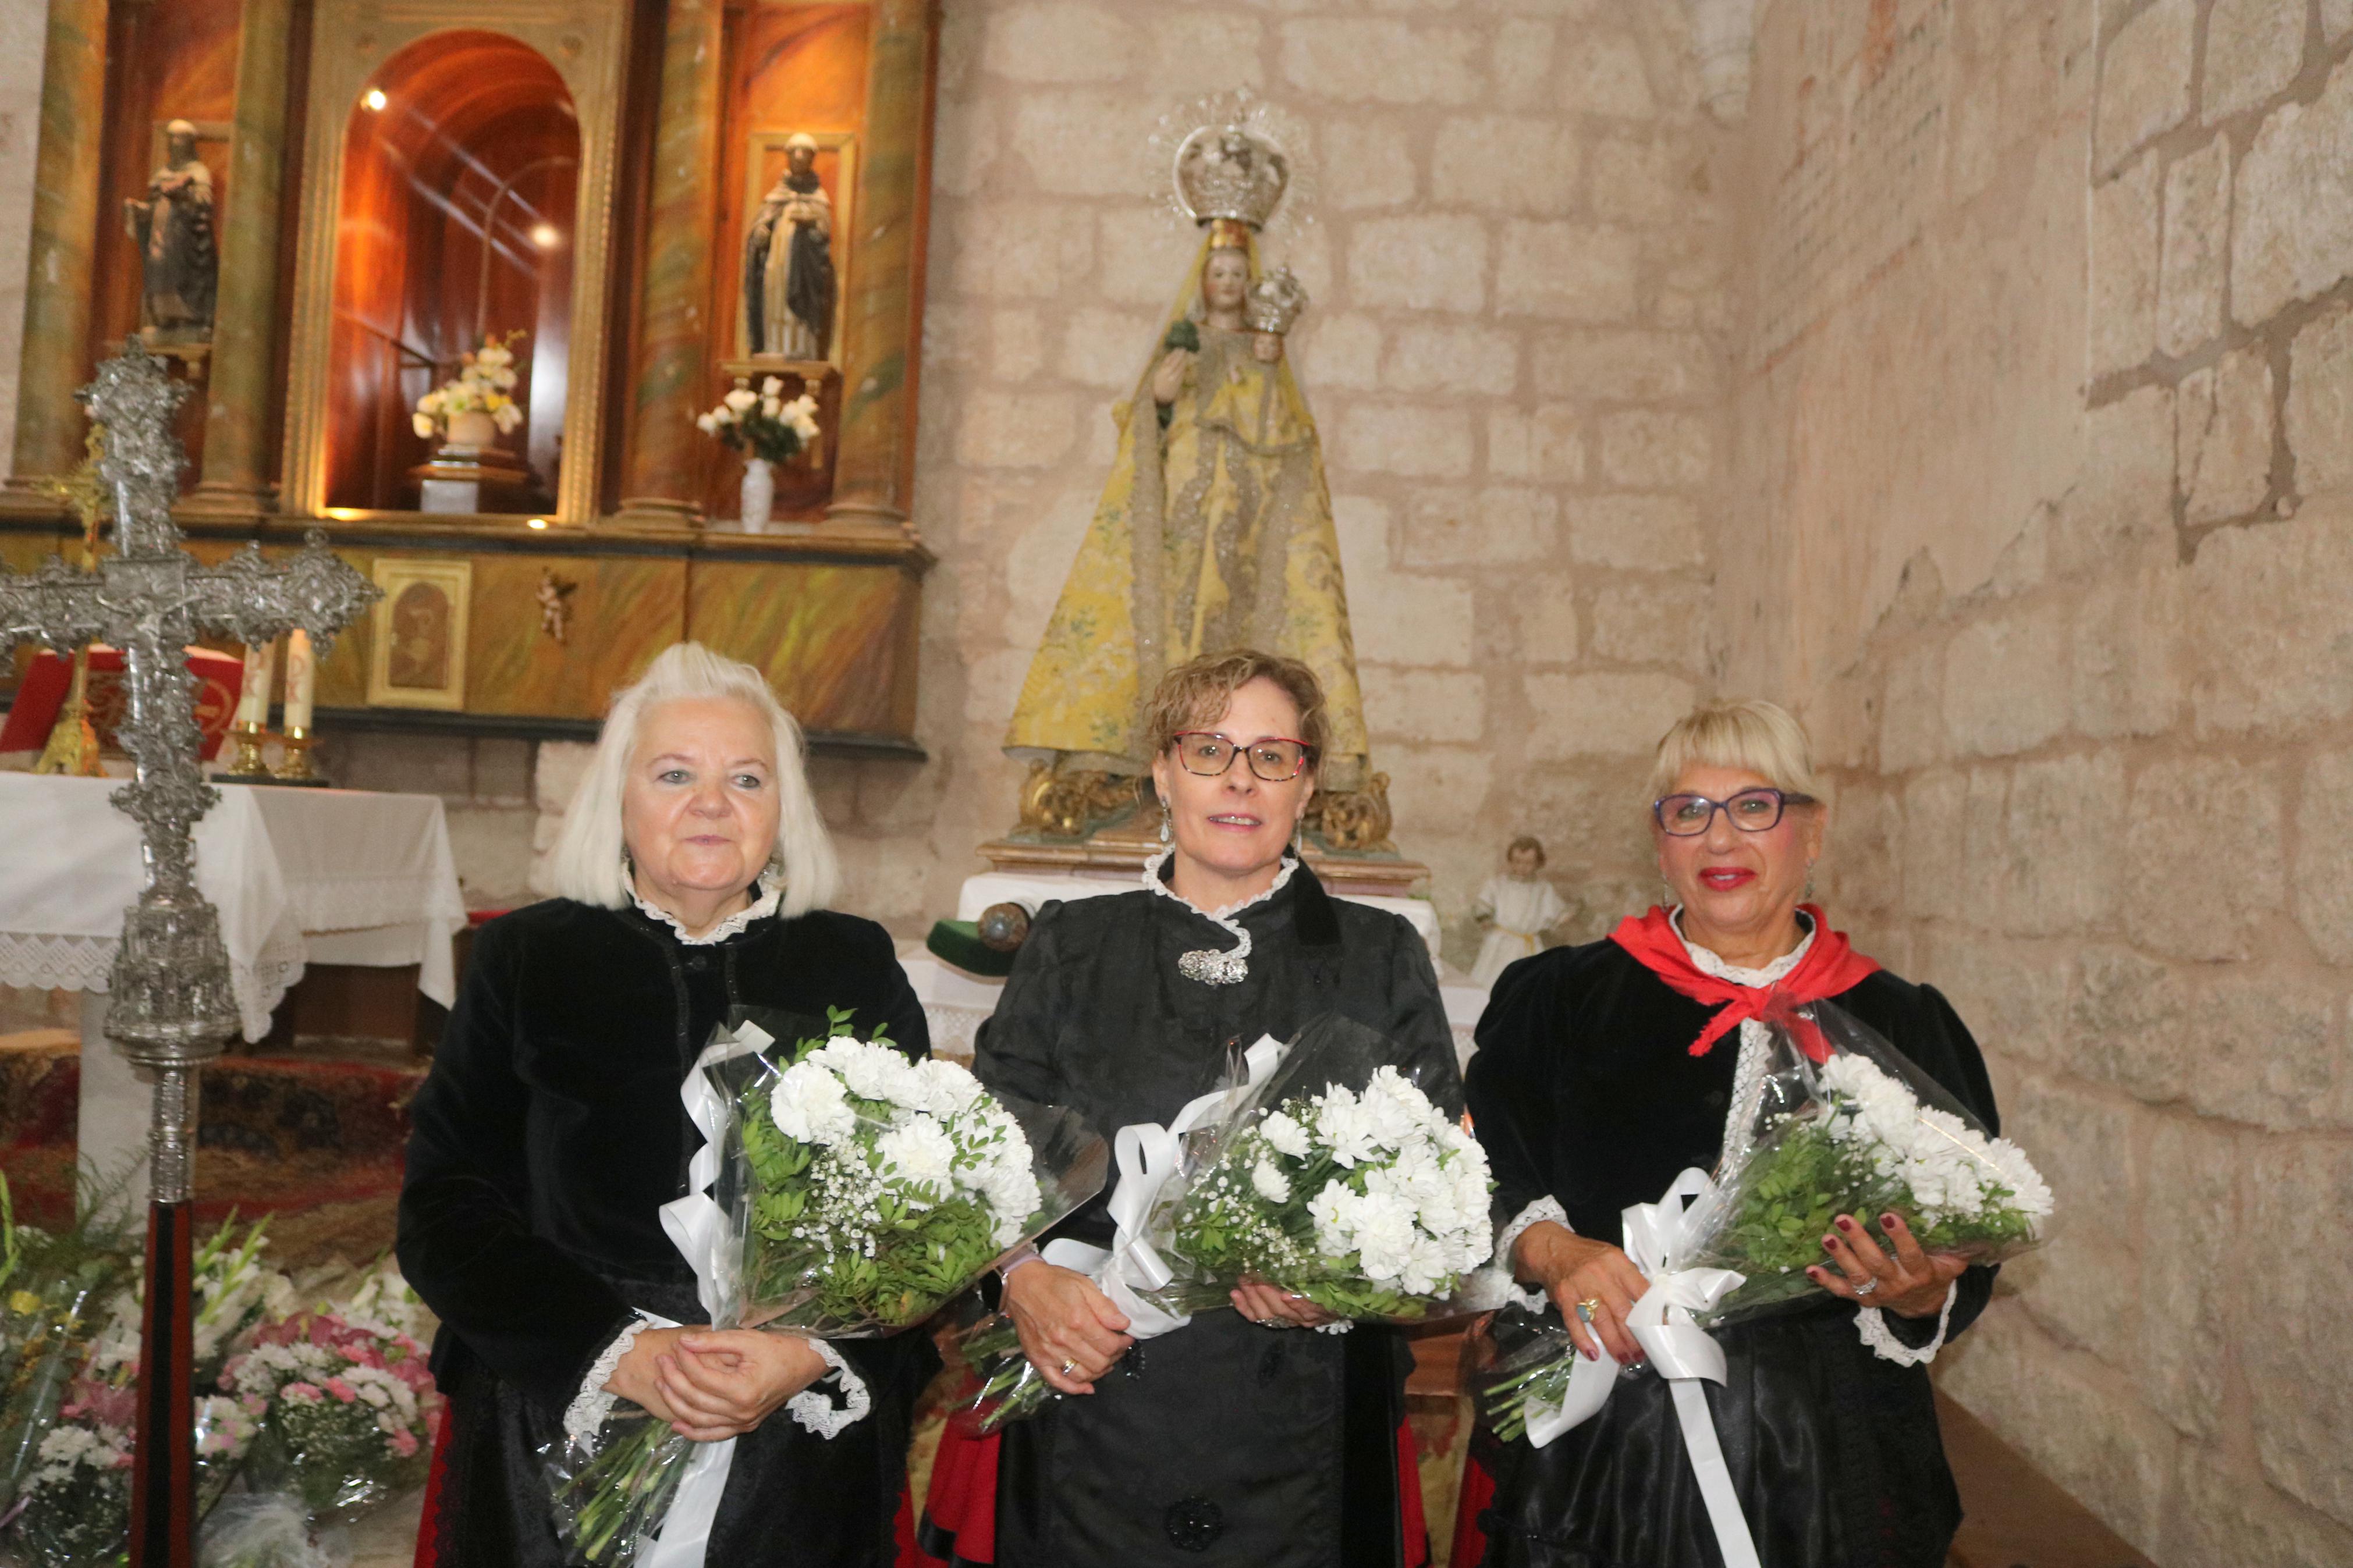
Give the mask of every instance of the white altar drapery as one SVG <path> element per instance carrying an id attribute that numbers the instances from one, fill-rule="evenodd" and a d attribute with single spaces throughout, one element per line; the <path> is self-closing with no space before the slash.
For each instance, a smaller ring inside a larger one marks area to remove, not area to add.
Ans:
<path id="1" fill-rule="evenodd" d="M 319 789 L 220 785 L 222 800 L 195 828 L 198 887 L 219 910 L 243 1034 L 252 1041 L 267 1034 L 272 1011 L 310 962 L 391 966 L 419 964 L 419 990 L 447 1006 L 456 998 L 451 939 L 468 920 L 438 797 Z M 0 985 L 104 991 L 114 958 L 125 910 L 136 901 L 143 879 L 138 830 L 108 799 L 121 781 L 0 773 Z"/>

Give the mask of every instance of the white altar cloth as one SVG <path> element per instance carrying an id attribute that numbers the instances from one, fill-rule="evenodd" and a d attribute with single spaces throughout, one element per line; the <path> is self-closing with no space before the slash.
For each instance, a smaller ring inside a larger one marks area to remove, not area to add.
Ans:
<path id="1" fill-rule="evenodd" d="M 434 796 L 221 784 L 221 802 L 197 824 L 195 834 L 198 887 L 219 910 L 243 1033 L 249 1041 L 263 1037 L 279 1001 L 311 962 L 391 967 L 417 963 L 420 992 L 447 1006 L 456 998 L 451 939 L 467 922 L 441 801 Z M 143 879 L 137 826 L 109 803 L 121 781 L 0 773 L 0 984 L 103 992 L 108 984 L 125 910 L 136 900 Z"/>

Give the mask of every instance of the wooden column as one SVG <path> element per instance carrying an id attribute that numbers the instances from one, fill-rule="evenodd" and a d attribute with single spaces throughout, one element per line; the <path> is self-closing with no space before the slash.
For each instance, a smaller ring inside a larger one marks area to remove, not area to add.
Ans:
<path id="1" fill-rule="evenodd" d="M 845 376 L 831 521 L 898 526 L 907 521 L 912 483 L 923 259 L 923 184 L 928 177 L 927 150 L 934 63 L 931 15 L 934 0 L 875 0 L 864 140 L 857 177 L 856 232 L 844 318 Z"/>
<path id="2" fill-rule="evenodd" d="M 15 488 L 39 477 L 67 474 L 83 459 L 86 419 L 72 394 L 90 376 L 88 344 L 95 270 L 100 174 L 105 124 L 105 58 L 109 0 L 49 0 L 25 323 L 12 468 Z"/>
<path id="3" fill-rule="evenodd" d="M 621 500 L 622 518 L 632 522 L 691 527 L 702 519 L 695 480 L 700 435 L 692 421 L 712 397 L 708 362 L 723 95 L 723 0 L 670 0 L 641 303 L 639 349 Z"/>
<path id="4" fill-rule="evenodd" d="M 190 510 L 251 515 L 269 510 L 274 487 L 267 439 L 277 344 L 282 170 L 294 16 L 292 0 L 243 0 L 230 153 L 229 206 L 221 218 L 220 262 L 201 481 L 190 501 Z"/>

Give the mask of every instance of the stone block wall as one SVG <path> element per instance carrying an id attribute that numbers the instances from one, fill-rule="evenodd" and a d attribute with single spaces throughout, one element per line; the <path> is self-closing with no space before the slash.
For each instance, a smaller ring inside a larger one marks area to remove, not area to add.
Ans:
<path id="1" fill-rule="evenodd" d="M 923 772 L 848 768 L 828 786 L 868 910 L 904 922 L 947 910 L 976 845 L 1011 826 L 1019 770 L 997 752 L 1019 684 L 1099 495 L 1113 447 L 1113 405 L 1134 392 L 1198 237 L 1155 210 L 1166 181 L 1147 143 L 1159 117 L 1202 92 L 1251 87 L 1306 122 L 1319 191 L 1313 225 L 1278 230 L 1266 258 L 1294 268 L 1314 296 L 1291 352 L 1324 437 L 1377 766 L 1390 776 L 1400 847 L 1427 862 L 1460 959 L 1468 901 L 1517 832 L 1544 836 L 1555 875 L 1594 930 L 1651 887 L 1634 762 L 1703 683 L 1706 558 L 1702 508 L 1720 469 L 1722 207 L 1683 7 L 1625 0 L 1460 0 L 1441 5 L 1113 0 L 974 0 L 947 7 L 942 58 L 916 521 L 944 561 L 927 586 L 922 738 L 935 760 Z"/>
<path id="2" fill-rule="evenodd" d="M 1761 16 L 1754 82 L 1757 277 L 1741 281 L 1731 470 L 1715 630 L 1734 687 L 1798 701 L 1837 766 L 1827 897 L 1836 917 L 1896 970 L 1947 990 L 1988 1049 L 2009 1130 L 2045 1163 L 2067 1215 L 2051 1247 L 2010 1268 L 1993 1310 L 1940 1366 L 1942 1384 L 2168 1568 L 2258 1568 L 2353 1561 L 2353 1273 L 2340 1242 L 2353 1192 L 2353 6 L 2281 0 L 1854 5 L 1837 26 L 1803 0 L 1780 0 Z M 1854 158 L 1815 184 L 1821 214 L 1913 211 L 1895 235 L 1789 215 L 1793 144 L 1818 154 L 1894 102 L 1921 132 L 1902 194 Z M 1862 254 L 1775 292 L 1791 238 Z M 1823 471 L 1832 435 L 1847 472 Z"/>

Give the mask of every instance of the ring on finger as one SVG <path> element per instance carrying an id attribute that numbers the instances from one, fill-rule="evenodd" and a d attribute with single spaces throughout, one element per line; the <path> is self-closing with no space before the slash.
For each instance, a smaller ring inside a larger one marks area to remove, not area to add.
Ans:
<path id="1" fill-rule="evenodd" d="M 1872 1277 L 1853 1286 L 1853 1292 L 1858 1297 L 1867 1296 L 1879 1289 L 1882 1282 L 1877 1277 Z"/>
<path id="2" fill-rule="evenodd" d="M 1077 1363 L 1074 1358 L 1066 1359 L 1061 1363 L 1059 1370 L 1060 1374 L 1066 1377 L 1072 1375 L 1075 1370 Z"/>
<path id="3" fill-rule="evenodd" d="M 1579 1301 L 1576 1305 L 1577 1314 L 1580 1320 L 1588 1325 L 1594 1323 L 1603 1304 L 1599 1298 L 1588 1298 Z"/>

